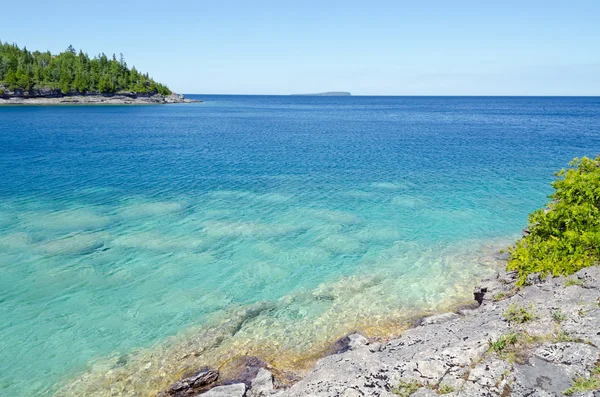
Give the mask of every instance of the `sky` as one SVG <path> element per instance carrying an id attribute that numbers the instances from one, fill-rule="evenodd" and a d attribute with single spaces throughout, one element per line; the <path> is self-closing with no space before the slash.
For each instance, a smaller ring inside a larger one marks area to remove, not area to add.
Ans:
<path id="1" fill-rule="evenodd" d="M 289 1 L 237 0 L 205 1 L 104 0 L 94 1 L 29 0 L 25 3 L 14 1 L 3 3 L 2 14 L 22 17 L 0 18 L 0 40 L 33 49 L 61 52 L 71 45 L 91 55 L 103 52 L 109 55 L 123 53 L 127 62 L 179 93 L 222 94 L 284 94 L 332 91 L 348 91 L 358 95 L 600 95 L 600 1 L 506 0 L 491 1 L 431 0 L 413 1 L 351 0 Z"/>

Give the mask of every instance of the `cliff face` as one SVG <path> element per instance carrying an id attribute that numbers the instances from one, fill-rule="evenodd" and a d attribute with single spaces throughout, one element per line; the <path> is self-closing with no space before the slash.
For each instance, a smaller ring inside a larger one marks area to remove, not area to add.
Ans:
<path id="1" fill-rule="evenodd" d="M 0 104 L 11 104 L 15 105 L 20 104 L 158 104 L 179 103 L 200 102 L 196 101 L 186 100 L 183 95 L 179 94 L 166 95 L 150 93 L 120 92 L 112 94 L 89 93 L 81 94 L 73 92 L 64 95 L 59 89 L 34 89 L 30 91 L 16 90 L 10 90 L 6 87 L 0 85 Z"/>

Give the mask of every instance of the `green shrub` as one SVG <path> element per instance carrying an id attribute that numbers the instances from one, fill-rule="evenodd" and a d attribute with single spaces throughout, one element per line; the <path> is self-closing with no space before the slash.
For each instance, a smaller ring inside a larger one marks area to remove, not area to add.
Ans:
<path id="1" fill-rule="evenodd" d="M 503 314 L 506 320 L 511 323 L 515 323 L 522 324 L 532 320 L 536 318 L 535 314 L 533 312 L 533 308 L 534 307 L 530 306 L 529 311 L 527 308 L 519 306 L 513 303 L 507 309 Z"/>
<path id="2" fill-rule="evenodd" d="M 505 293 L 503 292 L 499 292 L 493 296 L 493 300 L 497 302 L 503 300 L 505 297 Z"/>
<path id="3" fill-rule="evenodd" d="M 509 249 L 511 257 L 507 269 L 518 271 L 519 278 L 518 285 L 524 285 L 528 274 L 540 272 L 542 276 L 550 275 L 570 275 L 583 268 L 598 264 L 600 257 L 600 156 L 595 159 L 586 158 L 575 159 L 569 164 L 570 168 L 562 170 L 556 174 L 556 179 L 552 184 L 555 190 L 551 196 L 552 202 L 546 209 L 542 208 L 531 214 L 529 218 L 529 235 L 519 240 L 514 248 Z"/>

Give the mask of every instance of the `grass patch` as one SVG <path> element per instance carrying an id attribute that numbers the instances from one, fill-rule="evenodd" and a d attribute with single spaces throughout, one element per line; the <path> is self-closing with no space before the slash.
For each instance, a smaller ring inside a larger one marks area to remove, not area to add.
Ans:
<path id="1" fill-rule="evenodd" d="M 557 332 L 553 340 L 553 342 L 558 342 L 556 343 L 565 342 L 577 342 L 580 340 L 577 340 L 569 335 L 565 332 L 561 330 L 562 331 Z"/>
<path id="2" fill-rule="evenodd" d="M 493 351 L 501 355 L 507 348 L 516 344 L 519 338 L 519 334 L 515 333 L 510 333 L 512 334 L 503 335 L 495 341 L 489 341 L 490 347 Z"/>
<path id="3" fill-rule="evenodd" d="M 422 385 L 416 381 L 404 382 L 406 381 L 401 381 L 397 386 L 392 388 L 392 393 L 399 396 L 404 397 L 408 397 L 415 393 L 418 389 L 422 387 Z"/>
<path id="4" fill-rule="evenodd" d="M 569 278 L 564 282 L 564 286 L 566 287 L 571 286 L 583 286 L 584 284 L 585 283 L 581 280 L 577 278 Z"/>
<path id="5" fill-rule="evenodd" d="M 552 316 L 555 322 L 560 323 L 566 320 L 566 316 L 559 310 L 555 310 L 552 314 Z"/>
<path id="6" fill-rule="evenodd" d="M 445 384 L 441 384 L 438 390 L 439 394 L 448 394 L 453 392 L 456 390 L 451 385 Z"/>
<path id="7" fill-rule="evenodd" d="M 493 300 L 496 302 L 503 300 L 505 297 L 506 296 L 504 292 L 499 292 L 493 296 Z"/>
<path id="8" fill-rule="evenodd" d="M 573 338 L 560 329 L 556 329 L 554 332 L 543 336 L 532 336 L 525 332 L 521 333 L 511 333 L 500 336 L 496 341 L 489 340 L 490 351 L 497 353 L 498 357 L 511 363 L 516 362 L 522 364 L 527 363 L 531 352 L 534 348 L 544 343 L 573 342 L 584 342 Z"/>
<path id="9" fill-rule="evenodd" d="M 519 306 L 513 303 L 508 308 L 503 314 L 506 320 L 510 323 L 522 324 L 532 320 L 536 318 L 536 317 L 533 311 L 533 305 L 529 306 L 529 311 L 526 307 Z"/>
<path id="10" fill-rule="evenodd" d="M 592 376 L 589 378 L 581 377 L 577 377 L 573 382 L 572 386 L 563 392 L 564 395 L 569 396 L 573 395 L 576 393 L 583 392 L 592 391 L 600 389 L 600 376 Z"/>

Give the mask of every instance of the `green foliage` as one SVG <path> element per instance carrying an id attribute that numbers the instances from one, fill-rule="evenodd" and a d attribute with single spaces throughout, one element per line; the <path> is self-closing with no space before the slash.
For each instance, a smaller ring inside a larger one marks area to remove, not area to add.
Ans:
<path id="1" fill-rule="evenodd" d="M 69 46 L 66 51 L 57 55 L 53 55 L 49 52 L 31 52 L 14 44 L 0 43 L 0 84 L 12 90 L 30 91 L 36 89 L 45 89 L 60 90 L 63 94 L 74 93 L 100 93 L 107 94 L 121 91 L 142 94 L 158 94 L 168 95 L 172 93 L 166 86 L 156 82 L 146 74 L 139 73 L 134 67 L 129 69 L 122 55 L 118 61 L 114 55 L 110 61 L 104 53 L 92 58 L 80 51 L 78 54 L 73 46 Z"/>
<path id="2" fill-rule="evenodd" d="M 438 390 L 439 392 L 439 394 L 448 394 L 454 392 L 455 390 L 451 385 L 445 384 L 441 384 Z"/>
<path id="3" fill-rule="evenodd" d="M 511 333 L 506 335 L 503 335 L 495 341 L 489 341 L 490 347 L 492 350 L 499 354 L 503 353 L 507 347 L 514 345 L 517 343 L 519 335 L 515 333 Z"/>
<path id="4" fill-rule="evenodd" d="M 542 276 L 549 275 L 570 275 L 583 268 L 598 264 L 600 259 L 600 156 L 595 159 L 586 158 L 575 159 L 569 164 L 570 168 L 562 170 L 556 174 L 556 179 L 552 184 L 555 190 L 549 198 L 553 199 L 547 209 L 540 209 L 531 214 L 529 218 L 530 234 L 517 242 L 516 247 L 510 250 L 511 258 L 508 264 L 508 270 L 517 270 L 519 275 L 518 285 L 524 285 L 528 274 L 540 272 Z"/>
<path id="5" fill-rule="evenodd" d="M 506 320 L 512 323 L 522 324 L 532 320 L 536 318 L 535 314 L 533 312 L 533 308 L 534 307 L 530 306 L 529 311 L 527 308 L 519 306 L 513 303 L 507 309 L 503 314 Z"/>
<path id="6" fill-rule="evenodd" d="M 405 382 L 406 381 L 401 381 L 398 386 L 392 388 L 392 393 L 402 397 L 408 397 L 415 393 L 422 385 L 419 383 L 415 381 Z"/>

